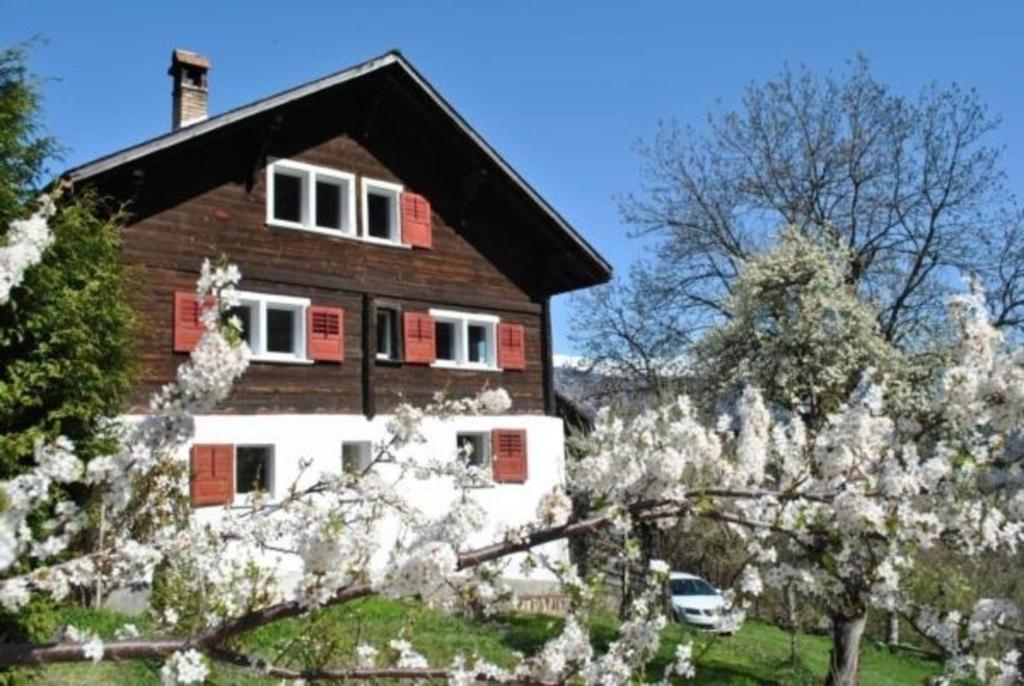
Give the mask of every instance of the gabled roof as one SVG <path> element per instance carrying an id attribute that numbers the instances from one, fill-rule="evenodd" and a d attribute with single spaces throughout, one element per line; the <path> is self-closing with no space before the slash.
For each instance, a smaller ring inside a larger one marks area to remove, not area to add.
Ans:
<path id="1" fill-rule="evenodd" d="M 527 197 L 568 240 L 577 253 L 577 257 L 588 263 L 592 283 L 602 283 L 610 278 L 612 269 L 609 263 L 528 183 L 470 126 L 443 97 L 396 49 L 381 56 L 305 84 L 281 92 L 102 157 L 67 171 L 64 177 L 73 182 L 82 182 L 181 144 L 207 135 L 227 127 L 306 97 L 317 94 L 387 68 L 397 68 L 412 80 L 444 117 L 451 121 L 470 141 L 496 165 L 507 179 L 524 193 Z"/>

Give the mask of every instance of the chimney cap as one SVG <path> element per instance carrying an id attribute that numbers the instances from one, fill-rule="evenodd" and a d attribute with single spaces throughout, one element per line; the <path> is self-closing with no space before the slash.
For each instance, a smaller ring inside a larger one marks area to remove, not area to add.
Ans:
<path id="1" fill-rule="evenodd" d="M 172 52 L 172 66 L 179 64 L 184 64 L 200 68 L 205 70 L 210 68 L 211 64 L 210 60 L 206 57 L 198 53 L 180 48 L 175 48 Z"/>

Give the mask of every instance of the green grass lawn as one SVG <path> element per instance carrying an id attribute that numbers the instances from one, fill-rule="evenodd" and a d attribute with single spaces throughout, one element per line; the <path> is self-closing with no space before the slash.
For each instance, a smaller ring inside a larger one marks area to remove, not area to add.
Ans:
<path id="1" fill-rule="evenodd" d="M 443 665 L 456 655 L 479 655 L 498 664 L 509 664 L 515 652 L 532 653 L 561 629 L 561 620 L 543 615 L 514 614 L 482 622 L 467 621 L 411 603 L 371 598 L 332 608 L 300 620 L 286 620 L 261 629 L 244 638 L 238 647 L 286 666 L 346 665 L 356 643 L 365 641 L 380 646 L 399 635 L 406 638 L 434 664 Z M 648 668 L 649 679 L 658 679 L 681 641 L 694 640 L 698 661 L 698 677 L 690 683 L 734 686 L 762 684 L 821 684 L 827 667 L 829 642 L 824 636 L 800 635 L 800 668 L 789 664 L 789 635 L 766 624 L 750 620 L 735 637 L 713 637 L 673 624 L 664 631 L 661 649 Z M 24 673 L 18 678 L 44 684 L 159 684 L 158 663 L 131 662 L 115 664 L 52 666 L 32 674 Z M 863 648 L 861 682 L 875 686 L 921 684 L 938 669 L 937 663 L 872 647 Z M 63 621 L 110 636 L 122 622 L 131 620 L 106 611 L 67 610 Z M 277 683 L 238 669 L 216 666 L 211 682 L 220 685 Z M 615 638 L 615 621 L 609 618 L 594 622 L 595 645 L 600 650 Z"/>

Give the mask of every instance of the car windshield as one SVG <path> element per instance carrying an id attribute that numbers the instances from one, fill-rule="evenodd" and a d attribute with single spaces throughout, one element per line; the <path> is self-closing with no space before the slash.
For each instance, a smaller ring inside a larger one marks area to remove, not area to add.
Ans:
<path id="1" fill-rule="evenodd" d="M 701 579 L 691 578 L 678 578 L 670 580 L 670 584 L 671 594 L 675 596 L 691 596 L 718 595 L 717 591 L 705 581 Z"/>

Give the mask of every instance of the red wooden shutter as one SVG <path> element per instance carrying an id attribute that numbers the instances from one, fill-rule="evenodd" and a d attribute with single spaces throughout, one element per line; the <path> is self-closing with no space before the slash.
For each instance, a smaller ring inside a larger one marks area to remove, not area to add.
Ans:
<path id="1" fill-rule="evenodd" d="M 191 450 L 191 502 L 194 507 L 232 504 L 234 497 L 234 459 L 235 453 L 233 444 L 195 444 Z"/>
<path id="2" fill-rule="evenodd" d="M 422 196 L 409 192 L 403 192 L 401 196 L 402 224 L 402 240 L 404 244 L 417 247 L 432 249 L 432 242 L 431 208 L 428 201 Z"/>
<path id="3" fill-rule="evenodd" d="M 525 326 L 516 324 L 499 323 L 497 331 L 498 341 L 498 365 L 505 370 L 524 370 L 526 365 L 525 344 Z"/>
<path id="4" fill-rule="evenodd" d="M 313 360 L 322 361 L 341 362 L 344 358 L 344 313 L 341 308 L 318 306 L 309 306 L 307 312 L 307 345 L 308 357 Z"/>
<path id="5" fill-rule="evenodd" d="M 174 307 L 174 351 L 179 352 L 191 352 L 196 346 L 206 330 L 201 318 L 201 306 L 197 295 L 193 292 L 179 292 L 175 292 Z"/>
<path id="6" fill-rule="evenodd" d="M 434 318 L 427 313 L 419 312 L 403 312 L 404 351 L 404 361 L 410 363 L 430 364 L 436 360 L 435 330 Z"/>
<path id="7" fill-rule="evenodd" d="M 493 477 L 496 482 L 511 482 L 522 483 L 526 481 L 528 476 L 528 467 L 526 437 L 526 430 L 517 430 L 497 429 L 492 432 L 492 465 Z"/>

